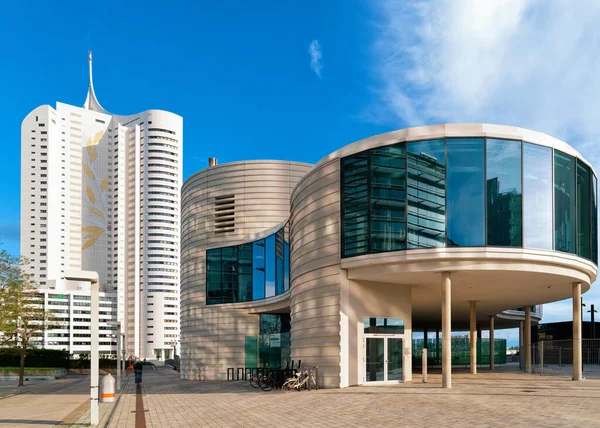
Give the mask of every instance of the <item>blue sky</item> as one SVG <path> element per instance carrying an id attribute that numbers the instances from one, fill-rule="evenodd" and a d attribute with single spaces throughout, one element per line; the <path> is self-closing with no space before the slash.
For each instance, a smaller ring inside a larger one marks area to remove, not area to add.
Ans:
<path id="1" fill-rule="evenodd" d="M 592 0 L 575 2 L 446 0 L 424 2 L 407 0 L 231 1 L 94 3 L 70 2 L 4 2 L 0 5 L 2 50 L 0 73 L 0 112 L 4 148 L 0 163 L 3 184 L 0 188 L 0 239 L 7 250 L 18 254 L 20 125 L 26 114 L 38 105 L 63 102 L 80 106 L 85 99 L 87 84 L 87 50 L 93 50 L 95 90 L 104 108 L 120 115 L 155 108 L 176 112 L 184 117 L 184 177 L 205 166 L 210 155 L 222 162 L 246 159 L 284 159 L 315 162 L 337 148 L 371 135 L 408 126 L 445 122 L 489 122 L 523 126 L 546 132 L 572 143 L 598 169 L 600 160 L 599 139 L 600 81 L 595 77 L 600 66 L 600 4 Z M 546 321 L 570 318 L 569 300 L 546 307 Z M 583 299 L 600 295 L 593 291 Z"/>

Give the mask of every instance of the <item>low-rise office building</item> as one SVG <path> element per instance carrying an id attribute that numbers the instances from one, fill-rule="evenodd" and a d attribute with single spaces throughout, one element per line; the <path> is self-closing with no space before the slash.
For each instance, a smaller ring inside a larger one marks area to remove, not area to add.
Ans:
<path id="1" fill-rule="evenodd" d="M 182 302 L 181 317 L 182 377 L 192 379 L 225 379 L 228 367 L 273 366 L 288 359 L 319 366 L 319 383 L 327 388 L 412 381 L 412 332 L 441 330 L 443 387 L 451 387 L 451 330 L 470 330 L 471 372 L 476 372 L 477 327 L 494 331 L 496 321 L 504 327 L 522 324 L 525 361 L 530 361 L 532 306 L 574 297 L 574 361 L 581 358 L 580 298 L 597 276 L 597 179 L 591 165 L 567 143 L 537 132 L 514 127 L 484 124 L 449 124 L 405 129 L 364 139 L 330 154 L 313 166 L 295 167 L 294 176 L 285 170 L 260 178 L 260 185 L 290 187 L 288 207 L 282 202 L 277 218 L 270 216 L 269 191 L 248 192 L 256 178 L 234 163 L 206 169 L 191 177 L 182 188 Z M 251 212 L 231 213 L 232 200 L 257 207 Z M 264 224 L 247 229 L 238 226 L 237 222 Z M 580 365 L 574 364 L 574 379 L 581 379 Z"/>

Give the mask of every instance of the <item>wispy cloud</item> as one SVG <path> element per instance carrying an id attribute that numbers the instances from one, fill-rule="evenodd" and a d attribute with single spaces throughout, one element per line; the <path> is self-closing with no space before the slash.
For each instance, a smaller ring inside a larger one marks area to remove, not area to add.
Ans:
<path id="1" fill-rule="evenodd" d="M 320 78 L 322 78 L 321 74 L 323 66 L 322 63 L 322 50 L 318 40 L 313 40 L 310 44 L 308 50 L 310 57 L 310 67 L 313 72 Z"/>
<path id="2" fill-rule="evenodd" d="M 600 66 L 600 32 L 596 23 L 600 20 L 600 3 L 594 0 L 568 1 L 518 0 L 493 1 L 481 0 L 441 0 L 437 2 L 402 0 L 382 0 L 376 3 L 377 26 L 374 47 L 374 70 L 380 82 L 377 94 L 385 107 L 382 117 L 387 121 L 409 126 L 438 122 L 479 122 L 483 121 L 522 126 L 546 132 L 572 143 L 593 163 L 600 164 L 600 151 L 595 149 L 595 142 L 600 139 L 600 81 L 594 77 Z"/>
<path id="3" fill-rule="evenodd" d="M 441 0 L 434 2 L 419 0 L 379 0 L 374 3 L 375 40 L 373 46 L 373 72 L 379 83 L 375 90 L 376 102 L 363 116 L 397 127 L 446 122 L 487 122 L 520 126 L 545 132 L 570 143 L 600 171 L 600 152 L 597 148 L 600 140 L 600 79 L 595 78 L 600 67 L 600 2 L 593 0 L 568 1 L 526 0 Z M 555 312 L 549 306 L 543 318 L 549 320 L 570 319 L 568 304 L 557 303 Z M 596 284 L 583 300 L 600 300 L 600 285 Z"/>

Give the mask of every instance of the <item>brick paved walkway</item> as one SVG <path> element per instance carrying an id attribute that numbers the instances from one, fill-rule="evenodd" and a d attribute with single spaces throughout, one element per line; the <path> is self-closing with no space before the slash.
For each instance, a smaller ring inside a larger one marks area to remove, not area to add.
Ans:
<path id="1" fill-rule="evenodd" d="M 562 426 L 599 427 L 600 380 L 573 382 L 566 378 L 507 373 L 454 374 L 452 390 L 441 390 L 441 376 L 434 374 L 429 376 L 430 383 L 422 385 L 418 374 L 413 384 L 385 387 L 357 387 L 342 389 L 282 393 L 278 391 L 266 392 L 253 389 L 245 382 L 201 382 L 180 380 L 176 372 L 169 369 L 160 369 L 156 372 L 145 370 L 142 387 L 144 418 L 147 427 L 325 427 L 395 427 L 424 425 L 433 426 L 506 426 Z M 136 405 L 136 391 L 134 383 L 129 381 L 109 420 L 106 416 L 102 422 L 112 427 L 135 427 Z"/>

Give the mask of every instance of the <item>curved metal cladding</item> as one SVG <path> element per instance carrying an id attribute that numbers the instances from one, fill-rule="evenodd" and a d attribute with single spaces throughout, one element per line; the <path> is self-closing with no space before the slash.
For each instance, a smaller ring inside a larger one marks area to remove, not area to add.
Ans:
<path id="1" fill-rule="evenodd" d="M 597 275 L 597 179 L 590 165 L 570 145 L 542 133 L 519 128 L 486 124 L 449 124 L 406 129 L 375 136 L 349 145 L 322 159 L 298 184 L 292 193 L 290 215 L 290 271 L 291 345 L 292 359 L 319 366 L 320 385 L 338 387 L 360 383 L 363 316 L 396 316 L 389 311 L 403 313 L 407 335 L 414 325 L 440 321 L 440 271 L 459 271 L 453 281 L 453 327 L 469 326 L 469 300 L 478 301 L 478 317 L 485 322 L 490 314 L 524 306 L 570 298 L 572 282 L 581 282 L 586 291 Z M 408 366 L 404 380 L 410 380 L 411 371 Z M 410 362 L 410 346 L 403 356 Z"/>
<path id="2" fill-rule="evenodd" d="M 310 365 L 318 365 L 318 384 L 327 387 L 339 387 L 341 355 L 340 341 L 341 285 L 344 273 L 340 266 L 339 242 L 340 238 L 340 212 L 339 159 L 332 159 L 318 164 L 298 185 L 294 191 L 291 202 L 290 225 L 291 246 L 290 250 L 291 310 L 291 343 L 293 360 L 301 360 Z"/>
<path id="3" fill-rule="evenodd" d="M 225 379 L 228 367 L 246 367 L 246 337 L 256 337 L 259 333 L 259 313 L 274 309 L 286 312 L 288 305 L 287 292 L 279 296 L 259 300 L 233 303 L 207 304 L 206 257 L 207 250 L 250 243 L 272 234 L 288 220 L 290 195 L 295 185 L 312 166 L 308 164 L 282 161 L 249 161 L 217 165 L 203 170 L 191 176 L 182 187 L 181 284 L 181 378 L 203 380 Z"/>

